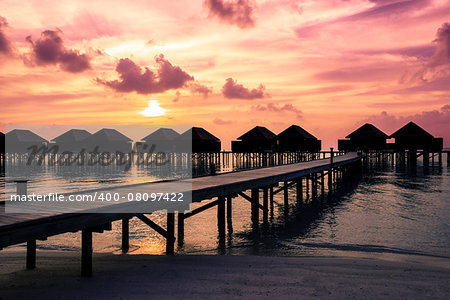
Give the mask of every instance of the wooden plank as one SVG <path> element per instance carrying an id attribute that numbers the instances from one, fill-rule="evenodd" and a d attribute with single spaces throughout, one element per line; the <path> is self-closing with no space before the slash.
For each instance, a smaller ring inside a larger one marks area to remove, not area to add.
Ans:
<path id="1" fill-rule="evenodd" d="M 218 204 L 218 200 L 215 200 L 207 204 L 195 209 L 190 212 L 184 214 L 184 219 L 186 219 L 193 216 L 210 208 L 213 207 Z"/>
<path id="2" fill-rule="evenodd" d="M 161 227 L 157 224 L 144 215 L 137 215 L 137 219 L 138 218 L 161 235 L 167 239 L 168 237 L 168 232 Z"/>

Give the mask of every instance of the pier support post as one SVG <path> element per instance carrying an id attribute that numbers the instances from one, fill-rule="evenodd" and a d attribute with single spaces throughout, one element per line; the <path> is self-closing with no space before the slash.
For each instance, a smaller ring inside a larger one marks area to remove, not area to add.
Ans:
<path id="1" fill-rule="evenodd" d="M 231 233 L 233 232 L 232 221 L 232 199 L 234 199 L 230 196 L 228 196 L 226 202 L 227 200 L 227 222 L 228 232 Z"/>
<path id="2" fill-rule="evenodd" d="M 317 197 L 317 177 L 316 173 L 312 173 L 314 174 L 311 174 L 311 197 L 314 201 Z"/>
<path id="3" fill-rule="evenodd" d="M 35 269 L 36 267 L 36 240 L 32 240 L 27 242 L 27 246 L 26 263 L 26 268 L 29 269 Z"/>
<path id="4" fill-rule="evenodd" d="M 184 217 L 184 213 L 179 212 L 177 216 L 178 216 L 177 221 L 178 219 L 178 241 L 179 245 L 180 243 L 182 244 L 184 237 L 184 222 L 185 218 Z"/>
<path id="5" fill-rule="evenodd" d="M 125 218 L 123 219 L 122 220 L 122 251 L 123 253 L 127 253 L 129 249 L 129 218 Z"/>
<path id="6" fill-rule="evenodd" d="M 252 225 L 254 229 L 258 228 L 259 222 L 259 191 L 257 188 L 251 190 L 251 213 Z"/>
<path id="7" fill-rule="evenodd" d="M 450 166 L 450 151 L 448 151 L 446 152 L 447 156 L 447 166 Z"/>
<path id="8" fill-rule="evenodd" d="M 218 229 L 219 238 L 224 238 L 226 233 L 225 214 L 225 197 L 221 196 L 222 197 L 218 197 L 217 213 Z"/>
<path id="9" fill-rule="evenodd" d="M 302 177 L 296 179 L 296 198 L 297 204 L 303 204 L 303 182 Z"/>
<path id="10" fill-rule="evenodd" d="M 284 204 L 285 210 L 288 210 L 289 205 L 288 196 L 289 196 L 288 193 L 288 183 L 289 182 L 285 181 L 283 187 L 284 200 Z"/>
<path id="11" fill-rule="evenodd" d="M 429 153 L 428 151 L 424 151 L 422 152 L 423 162 L 423 166 L 426 168 L 430 167 L 429 166 Z"/>
<path id="12" fill-rule="evenodd" d="M 321 195 L 322 199 L 324 197 L 325 189 L 325 173 L 323 170 L 321 173 Z"/>
<path id="13" fill-rule="evenodd" d="M 442 166 L 442 151 L 439 151 L 438 156 L 438 162 L 439 166 Z"/>
<path id="14" fill-rule="evenodd" d="M 327 178 L 328 176 L 328 193 L 331 193 L 333 188 L 333 172 L 334 154 L 334 148 L 332 147 L 330 147 L 330 169 L 329 167 Z"/>
<path id="15" fill-rule="evenodd" d="M 89 277 L 92 276 L 92 257 L 93 253 L 92 236 L 92 230 L 88 229 L 83 229 L 82 232 L 82 247 L 81 268 L 81 276 L 85 277 Z"/>
<path id="16" fill-rule="evenodd" d="M 269 197 L 268 193 L 269 191 L 267 187 L 264 187 L 263 190 L 263 221 L 264 223 L 268 223 L 268 214 L 269 206 L 268 208 Z"/>
<path id="17" fill-rule="evenodd" d="M 309 189 L 310 184 L 309 179 L 310 179 L 310 175 L 307 175 L 306 180 L 306 196 L 309 200 L 310 196 L 310 187 Z"/>
<path id="18" fill-rule="evenodd" d="M 175 239 L 174 235 L 175 227 L 175 214 L 173 213 L 167 213 L 167 228 L 166 247 L 166 255 L 173 255 L 174 253 L 174 249 Z"/>

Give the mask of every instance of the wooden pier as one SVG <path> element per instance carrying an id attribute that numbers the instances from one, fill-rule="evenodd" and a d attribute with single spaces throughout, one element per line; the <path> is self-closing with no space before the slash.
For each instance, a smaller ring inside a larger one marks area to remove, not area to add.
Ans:
<path id="1" fill-rule="evenodd" d="M 231 228 L 232 216 L 232 201 L 238 196 L 251 203 L 251 214 L 250 219 L 254 230 L 258 230 L 261 211 L 263 223 L 267 222 L 270 209 L 273 205 L 274 195 L 278 193 L 284 193 L 284 203 L 286 212 L 289 204 L 289 188 L 295 186 L 296 195 L 295 199 L 300 205 L 304 200 L 315 201 L 320 193 L 323 197 L 326 188 L 329 194 L 337 188 L 336 182 L 351 173 L 360 170 L 361 156 L 354 152 L 336 156 L 331 152 L 331 157 L 304 162 L 262 168 L 201 177 L 178 181 L 192 183 L 192 202 L 202 202 L 210 199 L 214 199 L 188 212 L 167 213 L 166 229 L 155 223 L 145 214 L 105 213 L 74 213 L 52 214 L 12 214 L 0 213 L 0 249 L 13 245 L 27 242 L 27 268 L 31 269 L 36 267 L 36 241 L 44 240 L 51 236 L 71 232 L 81 231 L 82 238 L 81 253 L 81 276 L 92 276 L 92 233 L 111 230 L 111 222 L 122 221 L 122 252 L 127 252 L 129 248 L 129 219 L 136 217 L 160 234 L 166 239 L 166 254 L 170 255 L 174 254 L 176 237 L 175 232 L 176 226 L 178 243 L 182 243 L 184 235 L 184 228 L 188 219 L 210 208 L 217 206 L 217 222 L 219 239 L 224 239 L 226 232 L 226 227 Z M 128 188 L 124 187 L 115 188 L 116 193 Z M 18 188 L 24 193 L 23 183 L 19 183 Z M 147 183 L 154 189 L 159 183 Z"/>

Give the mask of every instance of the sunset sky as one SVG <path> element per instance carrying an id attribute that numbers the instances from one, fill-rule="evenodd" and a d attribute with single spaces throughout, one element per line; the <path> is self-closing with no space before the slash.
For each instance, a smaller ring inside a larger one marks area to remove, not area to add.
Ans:
<path id="1" fill-rule="evenodd" d="M 450 24 L 450 0 L 400 1 L 391 0 L 255 1 L 192 0 L 186 1 L 93 1 L 1 0 L 0 5 L 0 131 L 8 124 L 111 124 L 191 125 L 203 127 L 223 140 L 223 148 L 228 149 L 230 141 L 256 125 L 266 126 L 277 134 L 293 123 L 301 126 L 323 141 L 323 147 L 336 146 L 337 140 L 366 122 L 371 122 L 389 135 L 411 119 L 434 135 L 444 137 L 444 144 L 450 147 Z"/>

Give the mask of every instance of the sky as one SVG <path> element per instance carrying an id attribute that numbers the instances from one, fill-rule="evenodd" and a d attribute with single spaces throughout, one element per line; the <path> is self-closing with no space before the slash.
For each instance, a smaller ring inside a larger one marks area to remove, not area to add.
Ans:
<path id="1" fill-rule="evenodd" d="M 337 140 L 369 121 L 389 135 L 411 120 L 438 137 L 444 137 L 444 145 L 450 145 L 450 1 L 436 0 L 401 1 L 391 0 L 325 0 L 321 1 L 271 0 L 260 1 L 246 0 L 153 1 L 145 0 L 113 1 L 94 1 L 0 0 L 0 132 L 8 125 L 21 124 L 53 125 L 79 124 L 132 125 L 187 125 L 203 127 L 221 139 L 224 149 L 230 149 L 230 141 L 257 125 L 265 126 L 277 134 L 292 124 L 299 125 L 323 141 L 323 149 L 337 145 Z"/>

